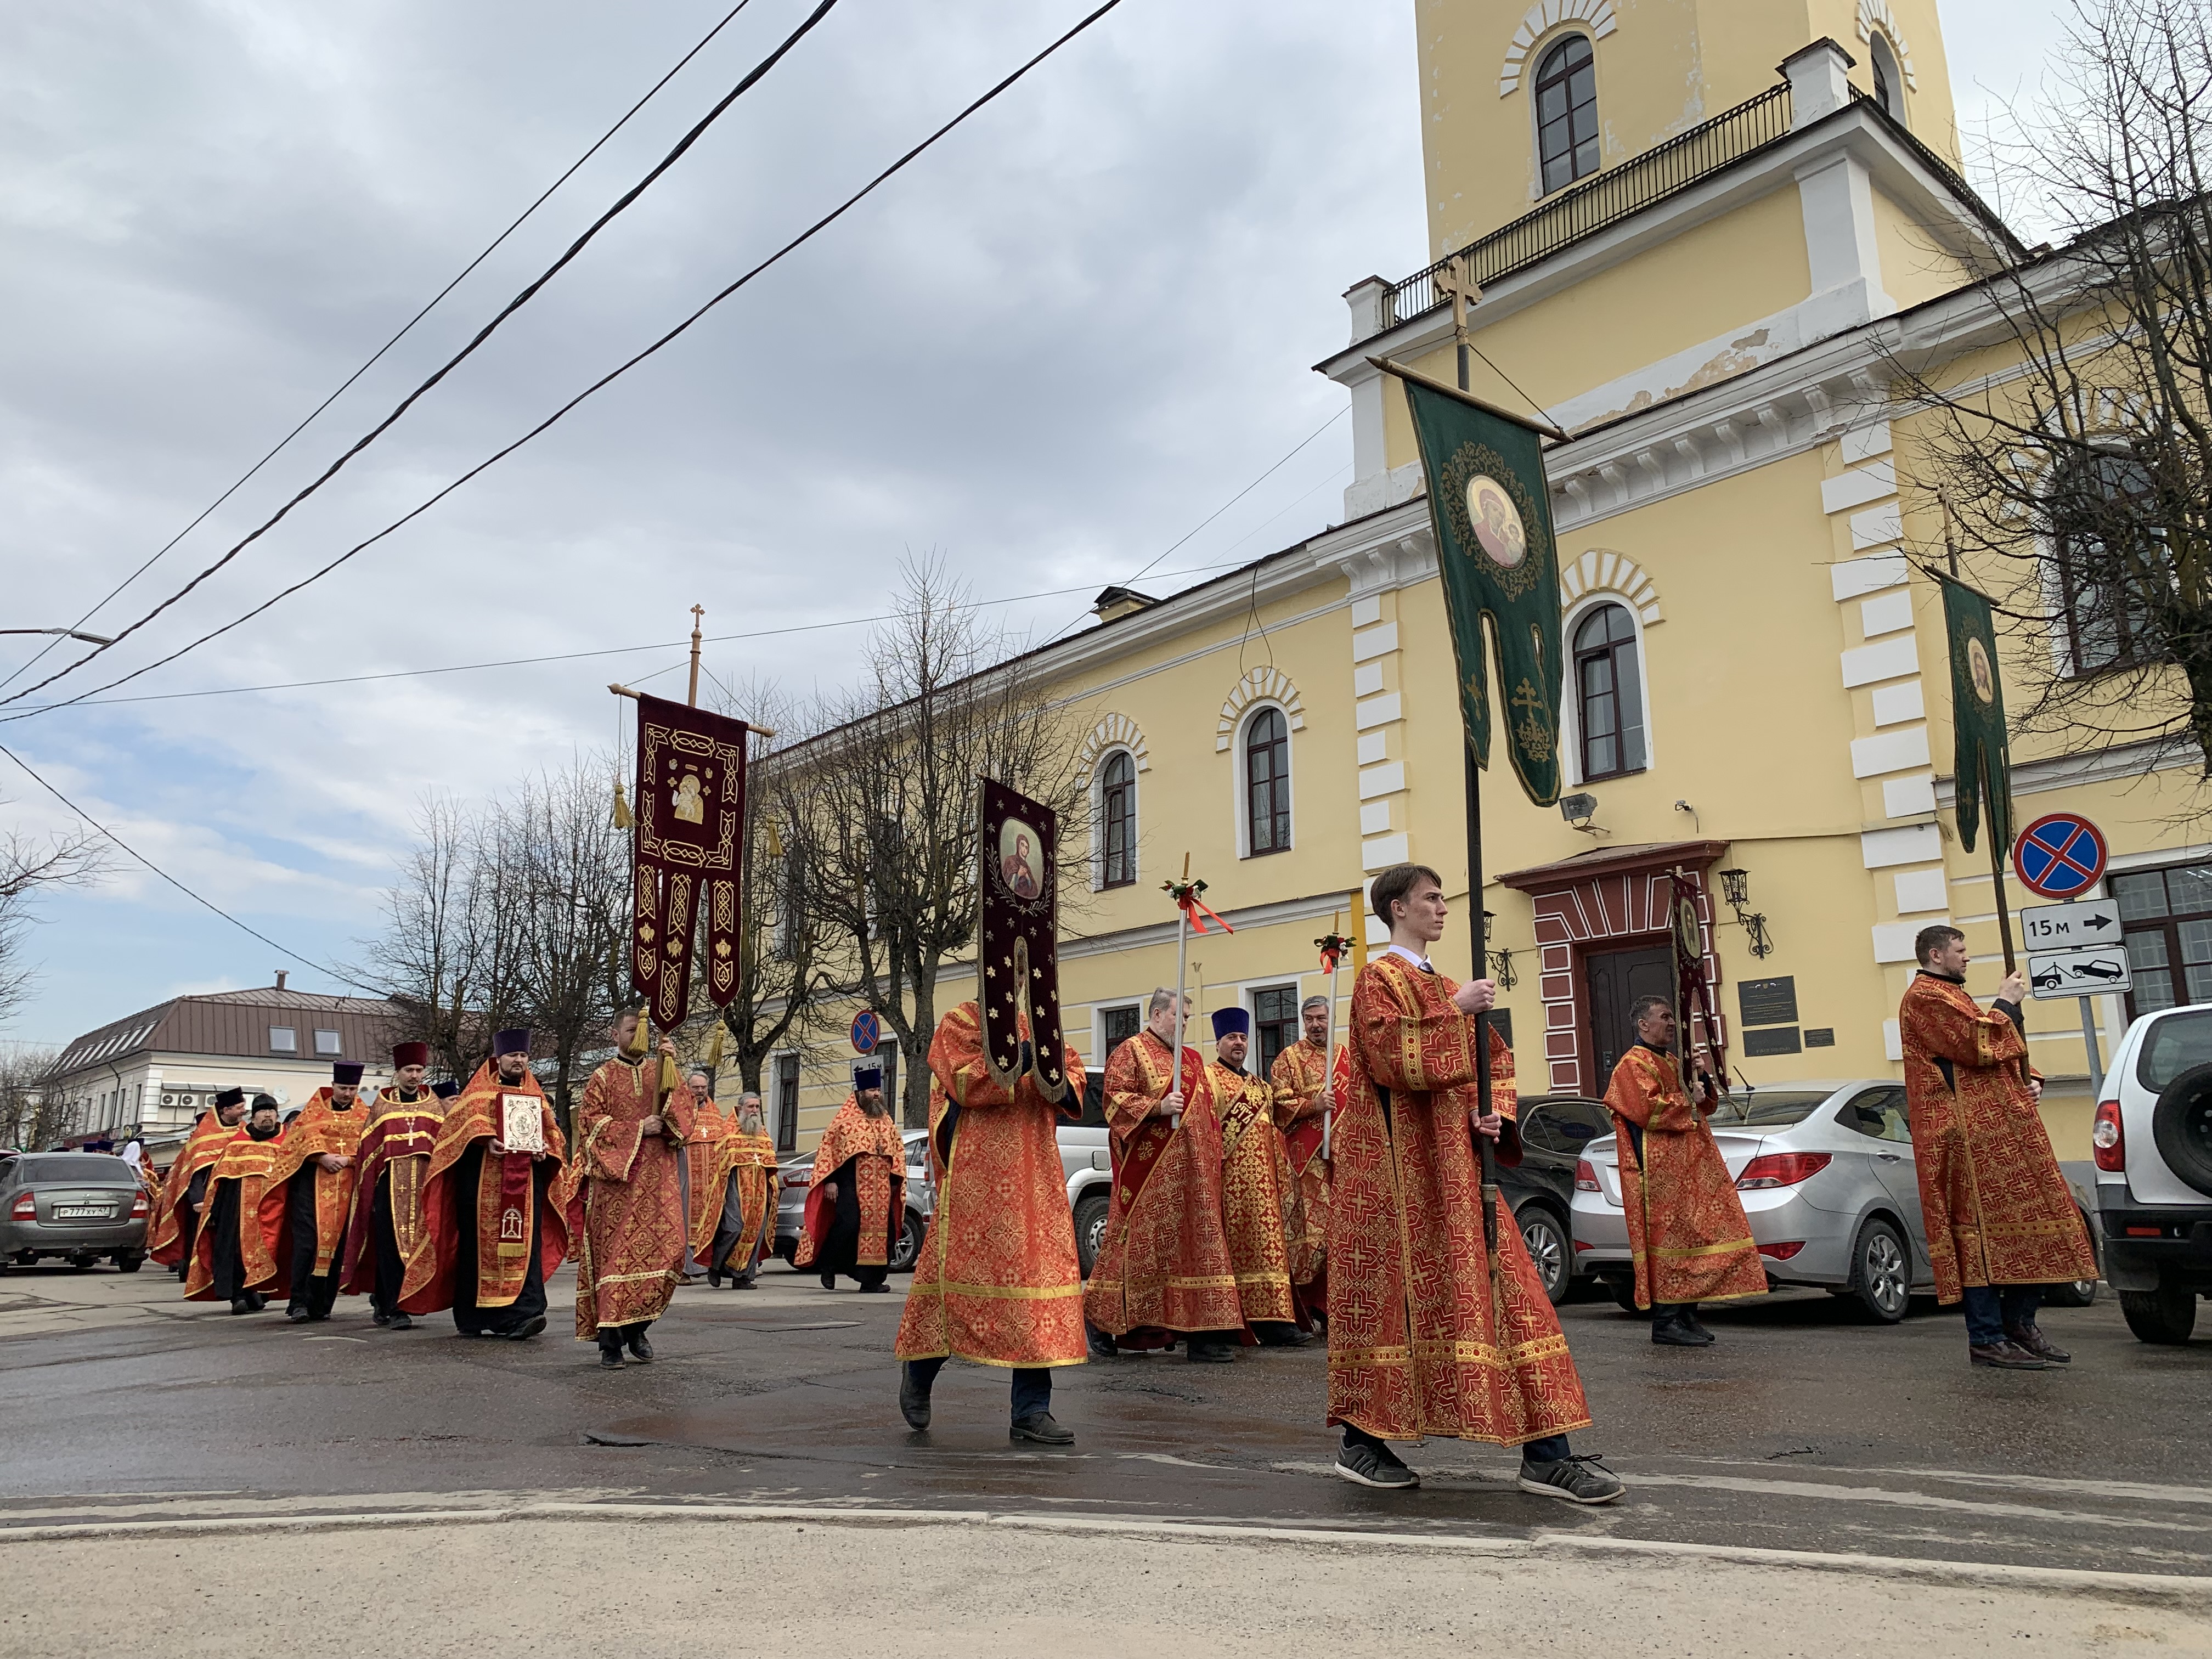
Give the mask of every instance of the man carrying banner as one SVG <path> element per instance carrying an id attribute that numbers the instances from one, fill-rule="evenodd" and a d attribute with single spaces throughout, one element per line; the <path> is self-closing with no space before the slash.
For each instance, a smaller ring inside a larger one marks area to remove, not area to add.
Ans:
<path id="1" fill-rule="evenodd" d="M 213 1108 L 201 1115 L 185 1144 L 167 1172 L 149 1231 L 149 1255 L 156 1263 L 174 1268 L 180 1281 L 188 1276 L 212 1166 L 237 1132 L 246 1114 L 245 1091 L 234 1085 L 217 1092 Z"/>
<path id="2" fill-rule="evenodd" d="M 1274 1120 L 1274 1086 L 1244 1072 L 1250 1036 L 1249 1011 L 1236 1007 L 1217 1010 L 1212 1017 L 1217 1056 L 1208 1064 L 1208 1079 L 1219 1113 L 1224 1155 L 1222 1172 L 1224 1231 L 1235 1274 L 1243 1324 L 1264 1346 L 1302 1346 L 1312 1340 L 1300 1319 L 1292 1282 L 1304 1273 L 1304 1224 L 1297 1182 Z"/>
<path id="3" fill-rule="evenodd" d="M 211 1167 L 208 1201 L 198 1234 L 185 1296 L 189 1300 L 228 1300 L 234 1316 L 263 1311 L 270 1297 L 287 1295 L 292 1254 L 289 1246 L 287 1192 L 282 1178 L 272 1178 L 278 1153 L 278 1105 L 266 1094 L 255 1096 L 243 1132 L 234 1133 Z"/>
<path id="4" fill-rule="evenodd" d="M 882 1095 L 882 1068 L 872 1065 L 854 1073 L 854 1091 L 834 1116 L 817 1146 L 793 1267 L 817 1268 L 823 1290 L 834 1290 L 839 1273 L 855 1279 L 862 1292 L 886 1293 L 889 1258 L 903 1228 L 904 1141 Z"/>
<path id="5" fill-rule="evenodd" d="M 1103 1091 L 1115 1167 L 1105 1232 L 1084 1297 L 1093 1356 L 1164 1347 L 1182 1338 L 1189 1361 L 1230 1363 L 1243 1317 L 1223 1222 L 1221 1129 L 1206 1066 L 1194 1046 L 1184 1046 L 1180 1087 L 1176 1075 L 1176 992 L 1158 987 L 1147 1001 L 1147 1028 L 1119 1046 L 1107 1060 Z"/>
<path id="6" fill-rule="evenodd" d="M 1328 1165 L 1322 1154 L 1328 1100 L 1332 1009 L 1330 998 L 1315 994 L 1301 1005 L 1302 1038 L 1283 1048 L 1269 1074 L 1275 1093 L 1276 1119 L 1298 1191 L 1298 1212 L 1303 1221 L 1303 1237 L 1291 1241 L 1291 1258 L 1304 1266 L 1293 1285 L 1301 1313 L 1310 1321 L 1326 1316 L 1326 1248 L 1329 1209 Z M 1345 1061 L 1338 1056 L 1340 1073 Z"/>
<path id="7" fill-rule="evenodd" d="M 334 1061 L 331 1083 L 316 1091 L 283 1134 L 272 1176 L 287 1182 L 290 1245 L 289 1322 L 319 1322 L 330 1316 L 338 1291 L 344 1241 L 351 1218 L 358 1148 L 369 1115 L 358 1099 L 362 1063 Z"/>
<path id="8" fill-rule="evenodd" d="M 577 1340 L 597 1341 L 604 1369 L 623 1369 L 625 1352 L 641 1363 L 653 1358 L 647 1328 L 666 1310 L 682 1272 L 688 1241 L 678 1171 L 692 1118 L 690 1089 L 676 1084 L 674 1042 L 664 1035 L 657 1055 L 649 1052 L 649 1034 L 641 1010 L 619 1013 L 611 1030 L 617 1055 L 598 1067 L 588 1082 L 574 1118 L 576 1145 L 568 1219 L 570 1236 L 579 1241 L 575 1328 Z"/>
<path id="9" fill-rule="evenodd" d="M 1674 1052 L 1677 1018 L 1670 1000 L 1650 994 L 1637 1000 L 1630 1012 L 1638 1038 L 1617 1064 L 1604 1098 L 1615 1123 L 1620 1179 L 1634 1265 L 1636 1304 L 1653 1313 L 1651 1340 L 1661 1346 L 1703 1346 L 1715 1340 L 1696 1316 L 1698 1303 L 1763 1295 L 1767 1288 L 1765 1272 L 1732 1178 L 1706 1121 L 1719 1103 L 1719 1091 L 1711 1077 L 1700 1074 L 1694 1103 Z"/>
<path id="10" fill-rule="evenodd" d="M 422 1201 L 425 1176 L 442 1115 L 443 1097 L 423 1085 L 430 1054 L 427 1043 L 410 1041 L 393 1047 L 394 1085 L 379 1092 L 358 1147 L 356 1196 L 343 1257 L 340 1287 L 345 1294 L 369 1294 L 373 1322 L 380 1328 L 411 1329 L 412 1317 L 399 1307 L 406 1259 L 420 1242 L 423 1226 Z M 457 1085 L 443 1084 L 447 1096 L 459 1092 Z"/>
<path id="11" fill-rule="evenodd" d="M 425 1175 L 423 1236 L 407 1259 L 399 1306 L 413 1316 L 451 1309 L 460 1334 L 529 1340 L 543 1332 L 547 1322 L 544 1284 L 568 1253 L 568 1233 L 559 1206 L 549 1202 L 549 1191 L 560 1171 L 565 1147 L 557 1122 L 529 1065 L 532 1031 L 519 1027 L 496 1033 L 492 1054 L 451 1103 L 439 1127 Z"/>
<path id="12" fill-rule="evenodd" d="M 695 1258 L 707 1266 L 710 1285 L 718 1286 L 726 1274 L 732 1289 L 756 1289 L 759 1261 L 772 1241 L 779 1182 L 775 1144 L 765 1130 L 760 1095 L 749 1090 L 739 1096 L 737 1120 L 716 1145 L 716 1158 L 710 1169 L 710 1185 L 722 1200 L 696 1224 L 692 1236 Z"/>

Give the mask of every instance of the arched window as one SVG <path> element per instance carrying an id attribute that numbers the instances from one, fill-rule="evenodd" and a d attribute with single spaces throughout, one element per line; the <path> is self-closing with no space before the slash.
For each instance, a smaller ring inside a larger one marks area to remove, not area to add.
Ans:
<path id="1" fill-rule="evenodd" d="M 1895 53 L 1881 33 L 1875 32 L 1870 38 L 1870 58 L 1876 102 L 1887 113 L 1901 124 L 1906 123 L 1903 77 Z"/>
<path id="2" fill-rule="evenodd" d="M 1099 778 L 1102 866 L 1101 885 L 1108 888 L 1133 884 L 1136 878 L 1136 775 L 1133 763 L 1127 750 L 1115 750 L 1101 769 Z"/>
<path id="3" fill-rule="evenodd" d="M 1270 705 L 1259 709 L 1246 726 L 1244 768 L 1249 854 L 1255 856 L 1288 850 L 1291 843 L 1291 814 L 1288 727 L 1282 710 Z"/>
<path id="4" fill-rule="evenodd" d="M 2148 601 L 2167 580 L 2167 559 L 2159 534 L 2150 526 L 2152 482 L 2143 465 L 2124 453 L 2102 453 L 2069 458 L 2056 469 L 2046 498 L 2059 616 L 2072 672 L 2080 674 L 2146 661 L 2156 651 Z"/>
<path id="5" fill-rule="evenodd" d="M 1545 54 L 1537 74 L 1535 105 L 1543 191 L 1548 193 L 1598 171 L 1600 163 L 1593 49 L 1589 39 L 1577 33 L 1564 40 Z"/>
<path id="6" fill-rule="evenodd" d="M 1576 629 L 1573 648 L 1577 710 L 1583 782 L 1644 770 L 1646 746 L 1637 633 L 1628 611 L 1620 605 L 1607 604 L 1590 612 Z"/>

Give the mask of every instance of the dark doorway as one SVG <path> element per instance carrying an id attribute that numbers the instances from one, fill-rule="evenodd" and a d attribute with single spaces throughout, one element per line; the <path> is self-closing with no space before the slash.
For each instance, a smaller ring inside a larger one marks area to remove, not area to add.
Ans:
<path id="1" fill-rule="evenodd" d="M 1590 1051 L 1595 1057 L 1595 1072 L 1588 1086 L 1592 1095 L 1601 1095 L 1620 1058 L 1636 1040 L 1628 1011 L 1637 999 L 1646 994 L 1673 998 L 1673 950 L 1664 945 L 1656 948 L 1631 949 L 1589 953 L 1583 957 L 1590 1024 Z"/>

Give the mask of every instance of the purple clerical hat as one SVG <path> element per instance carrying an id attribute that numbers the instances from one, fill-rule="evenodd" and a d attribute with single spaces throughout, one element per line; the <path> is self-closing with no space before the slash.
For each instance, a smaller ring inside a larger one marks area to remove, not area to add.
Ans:
<path id="1" fill-rule="evenodd" d="M 531 1048 L 532 1033 L 531 1028 L 514 1028 L 499 1031 L 495 1036 L 493 1047 L 494 1058 L 518 1053 L 527 1054 Z"/>

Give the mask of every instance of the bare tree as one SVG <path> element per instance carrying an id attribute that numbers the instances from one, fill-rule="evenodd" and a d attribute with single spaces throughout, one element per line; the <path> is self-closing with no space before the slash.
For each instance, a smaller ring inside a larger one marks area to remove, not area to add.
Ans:
<path id="1" fill-rule="evenodd" d="M 927 1048 L 936 1024 L 939 972 L 973 941 L 977 917 L 975 813 L 978 778 L 988 775 L 1058 811 L 1064 846 L 1085 837 L 1085 791 L 1066 717 L 1053 707 L 1031 660 L 1013 653 L 1007 638 L 984 627 L 964 590 L 950 580 L 940 560 L 907 561 L 898 611 L 871 639 L 860 688 L 825 707 L 816 736 L 781 753 L 775 763 L 800 775 L 793 791 L 805 810 L 796 852 L 805 873 L 805 902 L 817 923 L 836 941 L 829 988 L 874 1010 L 897 1037 L 906 1124 L 926 1123 L 928 1093 Z"/>
<path id="2" fill-rule="evenodd" d="M 0 838 L 0 1026 L 16 1014 L 30 988 L 33 970 L 23 959 L 28 933 L 35 921 L 34 899 L 44 890 L 93 884 L 110 869 L 107 843 L 91 831 L 41 838 L 14 831 Z"/>
<path id="3" fill-rule="evenodd" d="M 70 1130 L 68 1104 L 60 1091 L 46 1085 L 58 1053 L 55 1049 L 27 1044 L 0 1044 L 0 1146 L 39 1150 L 53 1145 Z"/>
<path id="4" fill-rule="evenodd" d="M 1945 504 L 1970 576 L 1983 584 L 2025 648 L 2008 653 L 2014 730 L 2052 737 L 2075 754 L 2144 744 L 2143 770 L 2185 758 L 2212 780 L 2212 6 L 2205 0 L 2075 0 L 2061 66 L 2040 109 L 2014 118 L 2020 137 L 1997 152 L 2000 182 L 2011 199 L 2056 229 L 2059 244 L 1979 273 L 1988 317 L 1923 362 L 1893 361 L 1899 391 L 1931 411 L 1929 445 L 1914 487 Z"/>

